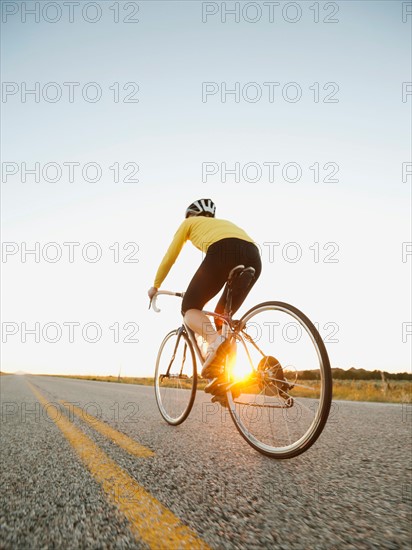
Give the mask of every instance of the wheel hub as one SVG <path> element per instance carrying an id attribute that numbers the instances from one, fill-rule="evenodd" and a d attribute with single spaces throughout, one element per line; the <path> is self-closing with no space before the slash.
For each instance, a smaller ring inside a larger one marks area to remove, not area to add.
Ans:
<path id="1" fill-rule="evenodd" d="M 258 364 L 257 370 L 260 375 L 258 384 L 261 390 L 264 390 L 265 394 L 275 396 L 280 395 L 284 400 L 289 400 L 290 396 L 286 393 L 291 389 L 291 385 L 287 381 L 284 375 L 283 369 L 278 359 L 272 356 L 264 356 Z"/>

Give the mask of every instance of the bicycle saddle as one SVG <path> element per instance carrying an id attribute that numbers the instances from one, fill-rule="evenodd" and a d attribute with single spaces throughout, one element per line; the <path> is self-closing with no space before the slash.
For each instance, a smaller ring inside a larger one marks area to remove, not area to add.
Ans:
<path id="1" fill-rule="evenodd" d="M 231 270 L 229 274 L 227 283 L 231 288 L 236 281 L 236 286 L 244 287 L 242 286 L 248 287 L 254 277 L 255 273 L 255 269 L 252 267 L 247 267 L 247 268 L 243 265 L 238 265 Z"/>

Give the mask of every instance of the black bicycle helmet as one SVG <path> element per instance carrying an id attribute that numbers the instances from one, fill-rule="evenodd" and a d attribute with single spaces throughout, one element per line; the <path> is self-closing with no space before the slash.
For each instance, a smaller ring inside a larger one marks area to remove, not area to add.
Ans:
<path id="1" fill-rule="evenodd" d="M 204 216 L 215 217 L 216 206 L 211 199 L 200 199 L 195 201 L 186 209 L 185 218 L 187 218 L 190 216 Z"/>

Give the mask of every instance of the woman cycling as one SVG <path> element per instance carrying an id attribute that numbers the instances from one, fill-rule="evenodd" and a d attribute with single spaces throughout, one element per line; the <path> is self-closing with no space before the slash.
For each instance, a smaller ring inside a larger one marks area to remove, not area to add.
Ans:
<path id="1" fill-rule="evenodd" d="M 224 337 L 220 334 L 221 323 L 215 321 L 216 329 L 202 310 L 205 304 L 217 294 L 225 284 L 232 268 L 238 265 L 255 268 L 255 276 L 247 290 L 234 289 L 232 300 L 232 313 L 237 311 L 261 273 L 261 262 L 259 250 L 247 233 L 230 221 L 215 218 L 216 207 L 211 199 L 200 199 L 190 204 L 185 213 L 185 219 L 179 227 L 157 271 L 153 285 L 148 292 L 150 299 L 155 295 L 177 258 L 185 242 L 189 240 L 200 250 L 206 254 L 204 259 L 189 284 L 182 302 L 182 313 L 185 323 L 196 333 L 202 336 L 209 345 L 201 375 L 205 378 L 213 379 L 221 373 Z M 223 314 L 225 301 L 225 297 L 222 293 L 215 310 L 216 313 Z"/>

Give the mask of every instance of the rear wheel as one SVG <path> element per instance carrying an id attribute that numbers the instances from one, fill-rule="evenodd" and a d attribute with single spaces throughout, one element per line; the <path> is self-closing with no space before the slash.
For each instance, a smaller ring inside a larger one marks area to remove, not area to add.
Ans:
<path id="1" fill-rule="evenodd" d="M 329 358 L 324 344 L 315 326 L 305 315 L 293 306 L 280 302 L 265 302 L 254 307 L 241 318 L 239 325 L 241 340 L 238 344 L 237 359 L 231 375 L 235 391 L 228 391 L 227 396 L 230 412 L 237 428 L 248 443 L 258 451 L 270 457 L 282 459 L 291 458 L 304 452 L 317 440 L 327 421 L 332 397 L 332 379 Z"/>
<path id="2" fill-rule="evenodd" d="M 195 355 L 192 345 L 184 329 L 182 327 L 167 334 L 160 346 L 156 362 L 155 377 L 155 394 L 159 410 L 164 419 L 171 425 L 177 425 L 183 422 L 189 414 L 194 402 L 197 384 L 197 375 Z"/>

